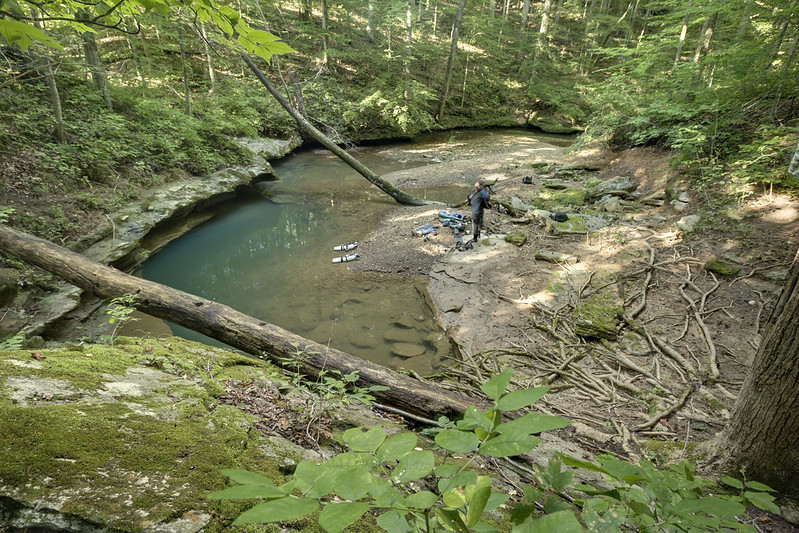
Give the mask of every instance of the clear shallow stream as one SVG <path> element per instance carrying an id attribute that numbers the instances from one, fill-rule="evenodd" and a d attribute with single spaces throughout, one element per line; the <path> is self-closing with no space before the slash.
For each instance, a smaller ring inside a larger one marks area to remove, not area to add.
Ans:
<path id="1" fill-rule="evenodd" d="M 280 180 L 259 185 L 268 198 L 253 190 L 214 208 L 213 218 L 173 241 L 144 264 L 141 277 L 225 304 L 310 339 L 386 366 L 410 368 L 425 375 L 433 372 L 451 348 L 442 331 L 437 328 L 424 296 L 426 280 L 386 274 L 351 273 L 345 264 L 333 264 L 331 259 L 343 254 L 332 249 L 334 245 L 360 241 L 396 203 L 327 150 L 312 149 L 298 152 L 272 164 Z M 358 148 L 354 155 L 378 174 L 423 165 L 424 161 L 406 162 L 386 157 L 387 145 Z M 460 201 L 470 189 L 449 188 L 409 191 L 414 195 L 449 202 Z M 169 324 L 176 335 L 213 344 L 219 343 L 190 330 Z M 433 134 L 403 146 L 439 142 L 454 133 Z M 471 131 L 460 134 L 470 137 L 497 133 Z M 505 134 L 530 136 L 530 132 L 501 131 Z"/>

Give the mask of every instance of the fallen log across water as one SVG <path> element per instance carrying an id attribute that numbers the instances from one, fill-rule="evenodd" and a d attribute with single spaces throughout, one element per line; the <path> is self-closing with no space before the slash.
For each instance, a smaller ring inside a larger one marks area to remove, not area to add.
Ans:
<path id="1" fill-rule="evenodd" d="M 135 295 L 138 309 L 146 314 L 172 322 L 208 336 L 248 353 L 286 367 L 286 359 L 292 362 L 289 367 L 314 378 L 323 370 L 336 370 L 346 374 L 357 371 L 359 375 L 358 386 L 365 387 L 376 385 L 388 386 L 388 390 L 372 392 L 373 396 L 379 401 L 410 413 L 434 419 L 443 415 L 455 420 L 468 406 L 480 403 L 426 382 L 417 380 L 360 358 L 301 337 L 279 327 L 244 314 L 228 306 L 130 275 L 108 266 L 93 261 L 53 243 L 0 224 L 0 252 L 45 270 L 101 298 L 107 299 L 129 294 Z"/>

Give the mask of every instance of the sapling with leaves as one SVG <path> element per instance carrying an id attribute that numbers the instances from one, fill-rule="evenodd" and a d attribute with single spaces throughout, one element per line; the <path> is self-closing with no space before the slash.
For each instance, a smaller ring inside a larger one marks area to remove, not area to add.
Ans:
<path id="1" fill-rule="evenodd" d="M 132 294 L 124 294 L 124 295 L 111 299 L 106 308 L 106 313 L 108 316 L 108 321 L 113 327 L 110 337 L 112 343 L 120 328 L 125 324 L 129 322 L 139 320 L 131 315 L 136 311 L 136 296 Z"/>
<path id="2" fill-rule="evenodd" d="M 421 443 L 414 433 L 401 433 L 388 437 L 382 427 L 348 429 L 341 437 L 349 450 L 320 464 L 307 461 L 299 463 L 291 480 L 277 487 L 268 478 L 246 471 L 231 469 L 222 472 L 239 485 L 211 494 L 212 499 L 260 498 L 266 500 L 239 516 L 233 524 L 281 522 L 306 516 L 320 510 L 319 523 L 327 532 L 338 532 L 357 521 L 370 510 L 377 515 L 377 524 L 387 531 L 492 530 L 484 520 L 486 514 L 508 500 L 508 495 L 497 491 L 490 477 L 479 474 L 480 468 L 477 462 L 480 456 L 498 458 L 527 453 L 541 441 L 536 435 L 544 431 L 565 427 L 571 422 L 563 418 L 532 412 L 505 423 L 502 413 L 530 407 L 545 394 L 548 386 L 507 392 L 512 370 L 508 369 L 483 384 L 482 390 L 493 402 L 493 407 L 484 412 L 472 407 L 468 409 L 463 419 L 435 434 L 435 445 Z M 436 453 L 444 456 L 437 462 Z"/>

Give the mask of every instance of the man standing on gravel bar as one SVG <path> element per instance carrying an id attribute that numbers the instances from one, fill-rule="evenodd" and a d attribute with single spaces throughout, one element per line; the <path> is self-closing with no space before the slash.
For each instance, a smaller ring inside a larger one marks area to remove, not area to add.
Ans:
<path id="1" fill-rule="evenodd" d="M 473 234 L 472 242 L 476 242 L 479 238 L 483 219 L 484 210 L 488 205 L 489 196 L 481 181 L 477 181 L 474 186 L 475 191 L 467 196 L 468 201 L 471 205 L 472 234 Z"/>

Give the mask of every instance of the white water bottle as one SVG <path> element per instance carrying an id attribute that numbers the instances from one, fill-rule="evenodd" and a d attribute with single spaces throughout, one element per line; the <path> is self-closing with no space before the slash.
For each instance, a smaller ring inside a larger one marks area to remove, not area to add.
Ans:
<path id="1" fill-rule="evenodd" d="M 345 244 L 341 244 L 334 247 L 334 251 L 348 251 L 354 249 L 358 246 L 358 242 L 353 242 L 355 243 Z"/>
<path id="2" fill-rule="evenodd" d="M 350 254 L 334 258 L 332 260 L 333 263 L 340 263 L 353 261 L 359 259 L 360 255 L 356 253 L 354 254 Z"/>

